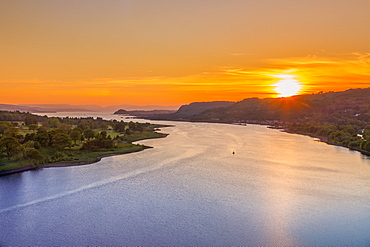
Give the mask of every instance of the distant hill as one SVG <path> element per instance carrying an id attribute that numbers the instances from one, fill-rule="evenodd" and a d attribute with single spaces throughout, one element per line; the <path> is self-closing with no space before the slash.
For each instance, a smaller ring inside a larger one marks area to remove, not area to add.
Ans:
<path id="1" fill-rule="evenodd" d="M 170 106 L 148 105 L 143 106 L 133 105 L 112 105 L 104 107 L 103 107 L 96 105 L 82 105 L 60 104 L 28 104 L 26 105 L 20 105 L 17 107 L 25 107 L 40 108 L 48 110 L 46 111 L 61 112 L 112 112 L 116 111 L 120 109 L 133 110 L 145 110 L 143 111 L 152 110 L 177 110 L 179 106 Z"/>
<path id="2" fill-rule="evenodd" d="M 195 121 L 218 122 L 249 122 L 294 121 L 302 121 L 310 119 L 312 121 L 334 123 L 345 121 L 342 119 L 353 119 L 353 121 L 370 121 L 370 87 L 363 89 L 351 89 L 346 91 L 294 96 L 282 98 L 269 98 L 265 99 L 253 98 L 249 98 L 239 102 L 197 102 L 182 106 L 176 113 L 162 116 L 156 116 L 154 119 Z"/>
<path id="3" fill-rule="evenodd" d="M 4 104 L 0 104 L 0 110 L 3 111 L 18 111 L 22 112 L 39 113 L 54 113 L 55 111 L 39 107 L 26 106 L 20 105 L 14 105 Z"/>
<path id="4" fill-rule="evenodd" d="M 125 109 L 121 109 L 115 112 L 114 113 L 114 114 L 119 115 L 129 115 L 128 111 L 124 110 Z"/>
<path id="5" fill-rule="evenodd" d="M 312 119 L 316 121 L 336 122 L 344 118 L 351 118 L 365 121 L 369 121 L 370 113 L 370 88 L 364 89 L 352 89 L 341 92 L 332 92 L 319 94 L 305 95 L 301 95 L 283 98 L 276 98 L 264 99 L 252 98 L 243 100 L 223 109 L 211 109 L 192 116 L 192 120 L 200 121 L 211 120 L 216 120 L 226 122 L 253 120 L 264 121 L 269 120 L 290 121 L 294 121 L 306 119 Z"/>
<path id="6" fill-rule="evenodd" d="M 131 111 L 127 111 L 123 109 L 121 109 L 113 113 L 116 114 L 123 115 L 140 116 L 156 115 L 159 114 L 171 114 L 177 112 L 174 110 L 155 110 L 147 111 L 141 110 Z"/>
<path id="7" fill-rule="evenodd" d="M 0 122 L 3 121 L 25 121 L 26 118 L 32 116 L 38 122 L 43 122 L 47 121 L 47 116 L 42 116 L 33 114 L 28 112 L 12 111 L 6 111 L 0 110 Z"/>
<path id="8" fill-rule="evenodd" d="M 56 112 L 94 112 L 99 111 L 103 108 L 102 107 L 95 105 L 79 105 L 61 104 L 29 104 L 25 105 L 22 105 L 20 106 L 37 107 L 45 109 Z"/>
<path id="9" fill-rule="evenodd" d="M 186 117 L 198 114 L 207 110 L 212 109 L 223 107 L 227 107 L 233 105 L 234 103 L 235 102 L 223 101 L 216 101 L 212 102 L 196 102 L 186 105 L 181 106 L 178 110 L 178 111 L 173 114 L 174 117 Z"/>
<path id="10" fill-rule="evenodd" d="M 128 111 L 146 111 L 163 110 L 167 110 L 176 111 L 181 106 L 177 105 L 112 105 L 110 106 L 104 107 L 104 111 L 108 112 L 112 112 L 116 111 L 120 109 L 124 109 Z"/>

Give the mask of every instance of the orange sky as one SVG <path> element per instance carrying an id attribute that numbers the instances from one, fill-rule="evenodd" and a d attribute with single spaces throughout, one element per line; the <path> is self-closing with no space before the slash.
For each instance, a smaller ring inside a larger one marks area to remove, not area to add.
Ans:
<path id="1" fill-rule="evenodd" d="M 197 101 L 231 100 L 237 101 L 250 97 L 277 97 L 274 87 L 279 80 L 275 75 L 292 75 L 302 86 L 301 93 L 308 93 L 370 87 L 370 1 L 364 0 L 160 0 L 1 0 L 0 5 L 0 104 L 36 104 L 55 103 L 112 105 L 123 104 L 150 105 L 179 105 Z"/>

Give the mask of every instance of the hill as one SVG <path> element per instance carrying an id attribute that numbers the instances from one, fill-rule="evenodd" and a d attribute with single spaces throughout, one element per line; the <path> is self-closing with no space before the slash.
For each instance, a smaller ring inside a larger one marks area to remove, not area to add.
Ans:
<path id="1" fill-rule="evenodd" d="M 174 110 L 139 110 L 127 111 L 123 109 L 117 110 L 119 111 L 114 112 L 114 114 L 123 115 L 140 116 L 146 116 L 162 114 L 169 114 L 177 112 Z"/>
<path id="2" fill-rule="evenodd" d="M 35 113 L 54 113 L 55 111 L 48 109 L 40 107 L 27 106 L 23 105 L 16 105 L 4 104 L 0 104 L 0 111 L 17 111 Z"/>
<path id="3" fill-rule="evenodd" d="M 119 109 L 134 110 L 142 110 L 146 111 L 151 110 L 177 110 L 179 106 L 173 106 L 146 105 L 142 106 L 136 105 L 112 105 L 104 107 L 96 105 L 82 105 L 60 104 L 29 104 L 27 105 L 19 105 L 16 107 L 27 107 L 40 108 L 45 109 L 49 111 L 60 112 L 113 112 Z M 21 110 L 19 109 L 11 109 L 14 110 Z"/>
<path id="4" fill-rule="evenodd" d="M 340 92 L 333 92 L 305 95 L 301 95 L 283 98 L 270 98 L 266 99 L 252 98 L 247 99 L 221 107 L 215 107 L 208 109 L 204 109 L 200 103 L 194 103 L 181 107 L 175 114 L 160 115 L 150 118 L 160 120 L 172 120 L 206 122 L 235 123 L 246 123 L 265 124 L 291 132 L 319 137 L 321 140 L 331 144 L 347 147 L 361 152 L 370 156 L 370 88 L 363 89 L 351 89 Z M 192 109 L 193 105 L 196 110 Z M 215 106 L 216 104 L 208 104 Z"/>
<path id="5" fill-rule="evenodd" d="M 198 114 L 199 114 L 207 110 L 223 107 L 231 106 L 235 102 L 223 101 L 216 101 L 212 102 L 196 102 L 186 105 L 181 106 L 172 116 L 176 118 L 177 117 L 182 117 L 180 118 L 192 116 Z"/>
<path id="6" fill-rule="evenodd" d="M 346 119 L 351 119 L 355 121 L 365 122 L 370 121 L 370 88 L 364 89 L 352 89 L 341 92 L 334 92 L 306 95 L 301 95 L 283 98 L 269 98 L 265 99 L 253 98 L 249 98 L 239 102 L 234 103 L 230 102 L 221 103 L 217 102 L 192 103 L 181 107 L 177 112 L 163 117 L 164 119 L 177 120 L 214 122 L 223 122 L 227 123 L 240 122 L 258 122 L 258 123 L 307 121 L 308 120 L 317 122 L 336 123 L 342 122 Z"/>

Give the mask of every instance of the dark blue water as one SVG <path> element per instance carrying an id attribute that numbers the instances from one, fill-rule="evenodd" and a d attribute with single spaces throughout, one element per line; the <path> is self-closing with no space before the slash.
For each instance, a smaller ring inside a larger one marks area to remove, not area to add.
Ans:
<path id="1" fill-rule="evenodd" d="M 79 167 L 49 168 L 0 177 L 0 246 L 15 245 L 55 245 L 218 245 L 345 245 L 370 246 L 370 160 L 356 152 L 318 142 L 308 137 L 283 133 L 260 126 L 243 126 L 191 123 L 176 123 L 176 127 L 163 129 L 169 136 L 164 139 L 149 140 L 140 142 L 155 147 L 138 153 L 105 158 L 99 163 Z"/>

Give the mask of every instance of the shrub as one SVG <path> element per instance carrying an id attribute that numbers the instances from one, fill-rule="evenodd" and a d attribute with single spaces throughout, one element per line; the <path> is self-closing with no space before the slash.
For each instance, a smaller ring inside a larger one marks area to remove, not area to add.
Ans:
<path id="1" fill-rule="evenodd" d="M 60 161 L 68 157 L 67 156 L 65 153 L 57 151 L 58 152 L 56 152 L 51 156 L 50 160 L 51 162 L 55 162 Z"/>
<path id="2" fill-rule="evenodd" d="M 26 157 L 31 159 L 38 160 L 43 160 L 44 158 L 44 157 L 40 152 L 40 151 L 34 148 L 26 148 L 25 153 L 26 153 Z"/>

